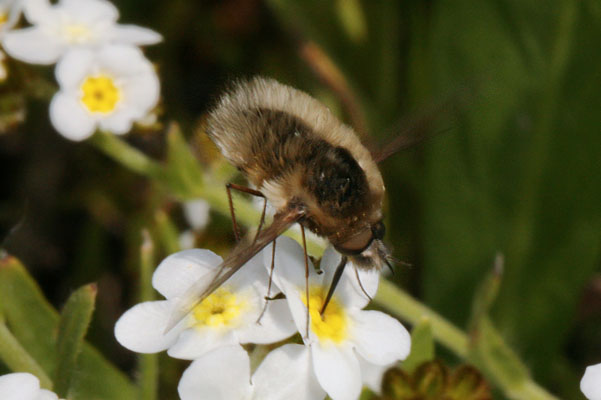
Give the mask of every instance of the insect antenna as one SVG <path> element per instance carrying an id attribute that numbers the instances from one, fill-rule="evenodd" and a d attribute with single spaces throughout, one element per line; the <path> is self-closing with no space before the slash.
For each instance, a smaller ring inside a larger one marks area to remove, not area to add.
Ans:
<path id="1" fill-rule="evenodd" d="M 320 311 L 320 314 L 322 317 L 329 303 L 338 284 L 348 260 L 346 256 L 342 256 L 341 260 L 336 269 L 331 283 L 325 300 Z"/>

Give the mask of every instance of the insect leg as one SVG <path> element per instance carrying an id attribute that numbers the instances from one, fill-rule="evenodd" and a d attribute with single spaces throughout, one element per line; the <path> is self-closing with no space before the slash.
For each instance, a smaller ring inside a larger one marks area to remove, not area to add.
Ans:
<path id="1" fill-rule="evenodd" d="M 354 269 L 356 278 L 361 290 L 366 296 L 371 302 L 372 298 L 367 292 L 364 287 L 362 283 L 359 275 L 357 266 L 353 264 Z M 390 265 L 387 261 L 386 263 L 390 266 Z"/>
<path id="2" fill-rule="evenodd" d="M 309 269 L 308 258 L 307 247 L 306 243 L 305 230 L 302 224 L 300 224 L 302 236 L 303 248 L 304 252 L 305 270 L 305 281 L 306 285 L 305 288 L 306 304 L 307 308 L 306 321 L 306 337 L 309 337 L 310 311 L 310 307 L 309 284 Z"/>
<path id="3" fill-rule="evenodd" d="M 265 304 L 261 313 L 256 322 L 256 323 L 260 324 L 260 321 L 266 311 L 268 304 L 271 299 L 269 296 L 270 296 L 270 292 L 272 284 L 273 273 L 275 266 L 275 254 L 276 240 L 273 240 L 271 265 L 270 268 L 269 279 L 268 283 L 267 294 L 265 298 Z"/>
<path id="4" fill-rule="evenodd" d="M 257 233 L 253 242 L 255 241 L 261 229 L 264 222 L 266 209 L 266 199 L 264 195 L 259 191 L 240 185 L 232 183 L 226 183 L 226 189 L 228 197 L 229 206 L 232 219 L 234 234 L 237 242 L 241 241 L 240 240 L 240 235 L 234 209 L 233 200 L 231 193 L 231 190 L 234 189 L 244 193 L 250 194 L 264 199 L 264 204 L 261 219 Z"/>
<path id="5" fill-rule="evenodd" d="M 341 277 L 348 260 L 346 256 L 342 256 L 341 260 L 336 269 L 331 283 L 325 300 L 320 311 L 320 315 L 324 316 L 323 315 L 333 295 L 335 289 Z"/>

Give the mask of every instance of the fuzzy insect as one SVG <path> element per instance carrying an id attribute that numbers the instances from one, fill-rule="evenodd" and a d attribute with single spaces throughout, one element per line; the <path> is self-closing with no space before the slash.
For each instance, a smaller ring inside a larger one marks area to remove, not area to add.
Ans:
<path id="1" fill-rule="evenodd" d="M 270 79 L 258 77 L 248 81 L 237 82 L 223 95 L 209 115 L 207 123 L 207 133 L 227 159 L 243 173 L 256 189 L 246 191 L 265 198 L 276 210 L 272 225 L 258 232 L 252 243 L 239 244 L 222 263 L 211 281 L 204 279 L 194 283 L 177 305 L 168 328 L 169 330 L 195 306 L 220 286 L 246 262 L 296 222 L 304 228 L 326 238 L 343 256 L 322 309 L 323 313 L 348 260 L 359 268 L 380 270 L 384 264 L 390 265 L 390 254 L 382 241 L 385 231 L 382 214 L 385 186 L 375 160 L 379 161 L 385 158 L 370 153 L 351 128 L 339 121 L 327 107 L 304 92 Z M 386 150 L 391 153 L 416 141 L 395 140 Z"/>

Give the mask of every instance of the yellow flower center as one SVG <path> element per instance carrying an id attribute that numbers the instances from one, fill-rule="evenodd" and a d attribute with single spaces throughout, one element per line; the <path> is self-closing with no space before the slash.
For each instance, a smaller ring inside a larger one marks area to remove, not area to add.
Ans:
<path id="1" fill-rule="evenodd" d="M 88 26 L 83 24 L 74 23 L 62 26 L 62 33 L 68 42 L 73 43 L 85 43 L 91 39 L 92 34 Z"/>
<path id="2" fill-rule="evenodd" d="M 0 29 L 7 21 L 8 23 L 9 16 L 8 12 L 4 11 L 6 10 L 1 10 L 0 13 Z"/>
<path id="3" fill-rule="evenodd" d="M 81 93 L 82 91 L 81 101 L 88 111 L 94 113 L 102 113 L 106 114 L 112 112 L 121 98 L 121 91 L 115 84 L 112 78 L 106 75 L 102 75 L 91 76 L 87 77 L 81 86 Z"/>
<path id="4" fill-rule="evenodd" d="M 193 309 L 192 313 L 196 320 L 197 326 L 207 326 L 215 328 L 220 327 L 224 327 L 236 323 L 239 317 L 247 306 L 246 302 L 238 296 L 225 288 L 219 288 Z"/>
<path id="5" fill-rule="evenodd" d="M 327 292 L 324 292 L 322 288 L 315 288 L 310 289 L 309 300 L 309 312 L 311 320 L 311 329 L 321 341 L 330 341 L 336 343 L 342 343 L 347 337 L 348 319 L 344 309 L 336 298 L 332 297 L 323 315 L 319 314 L 325 300 Z M 303 296 L 303 302 L 306 307 L 306 296 Z"/>

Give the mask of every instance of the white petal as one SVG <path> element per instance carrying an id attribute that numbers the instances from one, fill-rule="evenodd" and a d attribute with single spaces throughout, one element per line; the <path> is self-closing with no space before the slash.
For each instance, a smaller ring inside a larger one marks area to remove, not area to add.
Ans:
<path id="1" fill-rule="evenodd" d="M 260 400 L 318 400 L 325 398 L 325 392 L 319 385 L 315 376 L 311 363 L 310 350 L 305 346 L 294 344 L 287 344 L 270 352 L 263 361 L 254 374 L 252 378 L 254 390 L 253 399 Z"/>
<path id="2" fill-rule="evenodd" d="M 322 387 L 333 400 L 354 400 L 358 399 L 362 388 L 362 380 L 358 361 L 351 347 L 331 345 L 324 347 L 317 345 L 311 346 L 316 378 Z"/>
<path id="3" fill-rule="evenodd" d="M 409 354 L 411 345 L 410 336 L 408 332 L 399 321 L 379 311 L 358 311 L 350 316 L 354 322 L 350 325 L 352 341 L 356 346 L 357 352 L 369 362 L 380 365 L 386 365 L 406 358 Z"/>
<path id="4" fill-rule="evenodd" d="M 304 259 L 304 254 L 302 248 L 293 240 L 289 238 L 280 236 L 276 241 L 275 262 L 273 277 L 274 282 L 286 296 L 286 300 L 297 329 L 301 334 L 305 343 L 311 343 L 314 337 L 313 332 L 309 329 L 309 334 L 307 338 L 307 309 L 302 300 L 305 294 Z M 269 269 L 271 265 L 272 243 L 263 252 L 265 264 Z M 315 284 L 316 274 L 310 274 L 310 285 Z M 312 263 L 308 266 L 312 269 Z"/>
<path id="5" fill-rule="evenodd" d="M 56 15 L 50 4 L 49 0 L 22 0 L 23 6 L 23 11 L 27 19 L 30 23 L 34 25 L 42 23 L 47 22 L 54 19 Z"/>
<path id="6" fill-rule="evenodd" d="M 149 68 L 142 71 L 136 76 L 130 76 L 123 84 L 122 89 L 124 93 L 124 102 L 123 106 L 132 109 L 132 114 L 135 119 L 141 119 L 157 104 L 160 94 L 160 84 L 157 76 L 153 69 Z"/>
<path id="7" fill-rule="evenodd" d="M 184 372 L 178 386 L 178 392 L 182 400 L 246 400 L 251 398 L 250 373 L 250 363 L 247 353 L 239 346 L 232 346 L 217 349 L 194 361 Z"/>
<path id="8" fill-rule="evenodd" d="M 89 22 L 88 23 L 101 21 L 106 22 L 116 22 L 119 16 L 119 13 L 116 7 L 108 1 L 102 0 L 61 0 L 55 9 L 59 9 L 73 19 L 81 23 Z"/>
<path id="9" fill-rule="evenodd" d="M 217 348 L 239 344 L 233 332 L 229 331 L 225 332 L 221 332 L 213 328 L 202 328 L 192 327 L 182 332 L 175 343 L 168 349 L 168 355 L 175 358 L 184 359 L 195 359 Z"/>
<path id="10" fill-rule="evenodd" d="M 91 73 L 94 65 L 94 54 L 91 50 L 85 49 L 75 49 L 66 53 L 56 65 L 55 74 L 57 80 L 62 89 L 79 89 L 80 86 L 85 77 Z"/>
<path id="11" fill-rule="evenodd" d="M 183 203 L 183 207 L 184 215 L 186 219 L 190 226 L 196 230 L 204 229 L 208 223 L 209 217 L 210 206 L 208 202 L 202 199 L 195 199 L 197 200 L 188 201 Z"/>
<path id="12" fill-rule="evenodd" d="M 266 311 L 263 315 L 259 323 L 252 323 L 237 330 L 236 333 L 241 343 L 253 343 L 264 344 L 277 342 L 289 337 L 297 331 L 286 301 L 284 300 L 275 300 L 268 303 Z"/>
<path id="13" fill-rule="evenodd" d="M 133 307 L 124 313 L 117 322 L 115 326 L 115 337 L 119 343 L 130 350 L 142 353 L 153 353 L 165 350 L 173 345 L 182 329 L 182 325 L 177 326 L 173 329 L 166 333 L 165 332 L 171 309 L 170 301 L 154 301 L 141 303 Z"/>
<path id="14" fill-rule="evenodd" d="M 584 395 L 590 400 L 601 400 L 601 364 L 595 364 L 597 365 L 590 366 L 586 368 L 584 375 L 580 383 L 580 388 Z"/>
<path id="15" fill-rule="evenodd" d="M 264 255 L 260 252 L 254 256 L 227 281 L 228 284 L 235 288 L 244 288 L 252 285 L 258 297 L 262 298 L 267 295 L 267 287 L 269 278 L 263 263 Z M 272 286 L 272 294 L 277 293 L 277 291 L 273 292 L 274 288 Z"/>
<path id="16" fill-rule="evenodd" d="M 49 391 L 50 390 L 41 389 L 38 394 L 35 398 L 35 400 L 58 400 L 58 396 L 53 392 Z"/>
<path id="17" fill-rule="evenodd" d="M 99 126 L 101 130 L 112 133 L 118 135 L 122 135 L 130 131 L 132 127 L 135 116 L 133 115 L 135 110 L 132 110 L 128 108 L 123 108 L 125 109 L 118 110 L 110 114 L 99 120 Z"/>
<path id="18" fill-rule="evenodd" d="M 40 389 L 38 378 L 31 374 L 27 373 L 12 373 L 6 375 L 0 376 L 0 398 L 3 400 L 34 400 Z"/>
<path id="19" fill-rule="evenodd" d="M 81 104 L 76 97 L 76 94 L 71 92 L 59 92 L 53 98 L 50 105 L 50 120 L 55 129 L 63 136 L 70 140 L 79 141 L 86 139 L 93 134 L 96 128 L 96 120 L 86 112 Z"/>
<path id="20" fill-rule="evenodd" d="M 18 22 L 20 18 L 22 12 L 23 6 L 23 2 L 18 0 L 14 1 L 11 1 L 9 7 L 9 12 L 8 19 L 1 28 L 2 32 L 5 32 L 13 28 Z"/>
<path id="21" fill-rule="evenodd" d="M 169 256 L 162 261 L 154 272 L 152 282 L 153 287 L 160 293 L 167 298 L 173 298 L 181 295 L 194 283 L 202 277 L 214 271 L 217 266 L 222 262 L 222 258 L 209 250 L 199 249 L 192 249 L 178 252 Z"/>
<path id="22" fill-rule="evenodd" d="M 135 45 L 151 45 L 156 44 L 162 41 L 162 36 L 158 33 L 152 30 L 134 25 L 113 25 L 107 33 L 110 42 Z"/>
<path id="23" fill-rule="evenodd" d="M 65 49 L 64 44 L 55 37 L 44 32 L 41 29 L 34 26 L 28 28 L 7 32 L 2 42 L 5 51 L 12 57 L 28 63 L 49 65 L 56 62 Z"/>
<path id="24" fill-rule="evenodd" d="M 358 360 L 359 360 L 363 384 L 375 393 L 379 395 L 381 394 L 382 379 L 384 374 L 389 368 L 393 367 L 396 363 L 385 365 L 377 365 L 369 362 L 359 355 L 358 356 Z"/>
<path id="25" fill-rule="evenodd" d="M 302 248 L 297 242 L 290 238 L 283 236 L 277 237 L 275 248 L 275 257 L 274 280 L 280 289 L 283 289 L 280 283 L 284 284 L 284 281 L 289 286 L 305 287 L 305 268 L 304 253 Z M 272 254 L 272 243 L 264 249 L 264 264 L 270 269 Z M 310 273 L 310 285 L 321 283 L 321 278 L 316 275 L 318 274 Z M 309 270 L 313 271 L 313 265 L 309 259 Z"/>
<path id="26" fill-rule="evenodd" d="M 143 53 L 139 48 L 132 46 L 115 44 L 103 46 L 99 51 L 97 55 L 99 64 L 101 68 L 105 68 L 113 73 L 117 76 L 123 77 L 127 76 L 134 77 L 147 74 L 153 70 L 152 64 L 145 58 Z"/>

